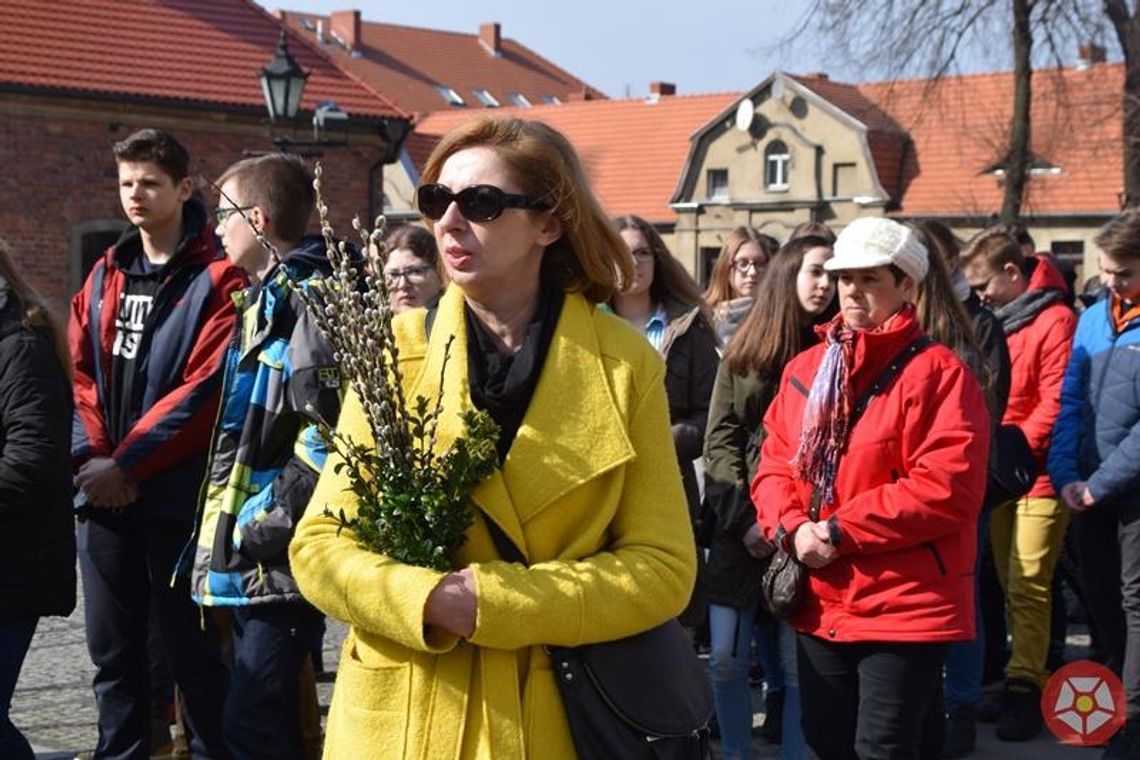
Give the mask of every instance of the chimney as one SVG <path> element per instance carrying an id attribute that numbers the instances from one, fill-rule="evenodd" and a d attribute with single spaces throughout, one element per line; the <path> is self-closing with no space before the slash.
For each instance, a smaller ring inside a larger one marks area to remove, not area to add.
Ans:
<path id="1" fill-rule="evenodd" d="M 1094 64 L 1103 63 L 1106 61 L 1106 50 L 1103 46 L 1089 42 L 1079 46 L 1077 68 L 1084 69 Z"/>
<path id="2" fill-rule="evenodd" d="M 359 10 L 348 10 L 346 11 L 335 11 L 330 15 L 329 31 L 333 37 L 351 52 L 356 53 L 361 49 L 361 18 Z"/>
<path id="3" fill-rule="evenodd" d="M 660 97 L 663 96 L 672 96 L 676 94 L 676 86 L 674 83 L 658 81 L 652 81 L 649 86 L 650 94 Z"/>
<path id="4" fill-rule="evenodd" d="M 583 85 L 581 90 L 567 93 L 564 99 L 568 102 L 576 102 L 593 100 L 597 99 L 594 94 L 587 85 Z"/>
<path id="5" fill-rule="evenodd" d="M 501 56 L 501 26 L 499 22 L 488 22 L 480 25 L 479 30 L 479 38 L 480 42 L 487 50 L 492 55 L 496 57 Z"/>

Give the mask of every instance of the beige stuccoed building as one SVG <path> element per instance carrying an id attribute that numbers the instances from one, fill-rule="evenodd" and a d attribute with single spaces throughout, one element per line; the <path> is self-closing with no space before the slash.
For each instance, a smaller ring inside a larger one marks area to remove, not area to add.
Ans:
<path id="1" fill-rule="evenodd" d="M 856 85 L 837 83 L 822 74 L 799 76 L 776 72 L 711 118 L 691 138 L 688 156 L 670 202 L 678 217 L 671 238 L 674 253 L 703 283 L 726 234 L 737 225 L 751 225 L 782 242 L 799 222 L 821 220 L 838 230 L 860 215 L 887 215 L 901 220 L 936 217 L 966 239 L 993 220 L 1001 206 L 1005 136 L 1011 107 L 1012 76 L 1009 72 L 948 78 L 934 88 L 925 80 Z M 1121 66 L 1097 62 L 1072 69 L 1038 72 L 1034 79 L 1033 164 L 1022 213 L 1038 248 L 1076 265 L 1079 274 L 1096 272 L 1096 252 L 1092 242 L 1096 230 L 1117 212 L 1122 184 L 1120 106 Z"/>

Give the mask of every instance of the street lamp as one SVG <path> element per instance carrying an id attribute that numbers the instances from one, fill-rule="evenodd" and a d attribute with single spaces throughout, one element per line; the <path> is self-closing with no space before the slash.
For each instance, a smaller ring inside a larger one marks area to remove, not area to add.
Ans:
<path id="1" fill-rule="evenodd" d="M 293 120 L 297 113 L 306 81 L 310 73 L 302 70 L 290 54 L 287 43 L 286 32 L 282 28 L 275 56 L 271 60 L 261 71 L 260 80 L 271 122 L 275 122 L 279 119 Z"/>

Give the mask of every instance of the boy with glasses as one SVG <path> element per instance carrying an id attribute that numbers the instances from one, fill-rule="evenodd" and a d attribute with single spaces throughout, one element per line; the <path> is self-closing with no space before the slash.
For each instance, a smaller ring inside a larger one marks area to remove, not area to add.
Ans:
<path id="1" fill-rule="evenodd" d="M 1039 733 L 1043 724 L 1039 706 L 1050 639 L 1053 576 L 1068 523 L 1068 513 L 1059 501 L 1044 468 L 1051 432 L 1060 407 L 1061 387 L 1077 317 L 1065 303 L 1067 285 L 1050 261 L 1041 257 L 1025 257 L 1017 241 L 1001 228 L 979 233 L 960 258 L 967 282 L 985 305 L 993 309 L 1005 332 L 1011 363 L 1011 384 L 1003 424 L 1018 426 L 1024 434 L 1037 461 L 1040 474 L 1025 498 L 995 506 L 990 519 L 991 540 L 997 574 L 1006 596 L 1012 643 L 996 735 L 1004 741 L 1028 741 Z"/>
<path id="2" fill-rule="evenodd" d="M 322 237 L 304 235 L 316 203 L 312 174 L 296 155 L 271 154 L 238 161 L 221 174 L 216 231 L 228 258 L 247 273 L 252 284 L 236 298 L 241 315 L 226 355 L 221 410 L 214 430 L 206 488 L 200 509 L 192 576 L 192 595 L 199 604 L 231 609 L 233 625 L 233 668 L 224 711 L 225 739 L 235 758 L 266 757 L 297 760 L 304 756 L 299 710 L 301 669 L 323 625 L 323 615 L 302 598 L 291 571 L 286 550 L 310 497 L 328 452 L 317 423 L 337 424 L 341 397 L 340 373 L 330 349 L 294 288 L 316 291 L 331 269 Z M 278 251 L 276 258 L 258 241 L 258 233 Z"/>
<path id="3" fill-rule="evenodd" d="M 84 589 L 87 644 L 96 672 L 94 687 L 99 712 L 96 757 L 147 758 L 150 754 L 150 685 L 148 677 L 148 616 L 155 617 L 180 694 L 195 757 L 227 757 L 220 724 L 227 677 L 214 625 L 190 602 L 186 577 L 171 578 L 180 552 L 192 530 L 197 492 L 203 479 L 210 422 L 217 413 L 222 357 L 237 314 L 231 296 L 244 285 L 244 275 L 220 257 L 203 205 L 192 197 L 188 152 L 171 134 L 147 128 L 114 145 L 122 207 L 132 225 L 96 264 L 70 305 L 69 348 L 75 367 L 75 419 L 72 450 L 80 518 L 77 539 Z"/>
<path id="4" fill-rule="evenodd" d="M 1106 655 L 1106 665 L 1122 675 L 1125 688 L 1127 724 L 1110 743 L 1104 758 L 1140 758 L 1140 491 L 1137 487 L 1140 482 L 1140 212 L 1134 209 L 1117 216 L 1101 230 L 1094 242 L 1101 249 L 1099 266 L 1108 295 L 1094 303 L 1081 315 L 1063 385 L 1060 414 L 1055 424 L 1048 471 L 1066 506 L 1073 512 L 1074 541 L 1088 610 Z"/>

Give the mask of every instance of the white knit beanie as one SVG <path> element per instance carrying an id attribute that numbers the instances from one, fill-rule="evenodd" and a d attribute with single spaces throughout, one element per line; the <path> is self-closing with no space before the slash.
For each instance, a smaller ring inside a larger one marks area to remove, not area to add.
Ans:
<path id="1" fill-rule="evenodd" d="M 823 265 L 829 271 L 872 268 L 880 266 L 895 265 L 919 284 L 924 278 L 929 266 L 927 250 L 911 229 L 890 219 L 879 217 L 863 217 L 851 222 L 839 233 L 834 246 L 834 256 Z"/>

